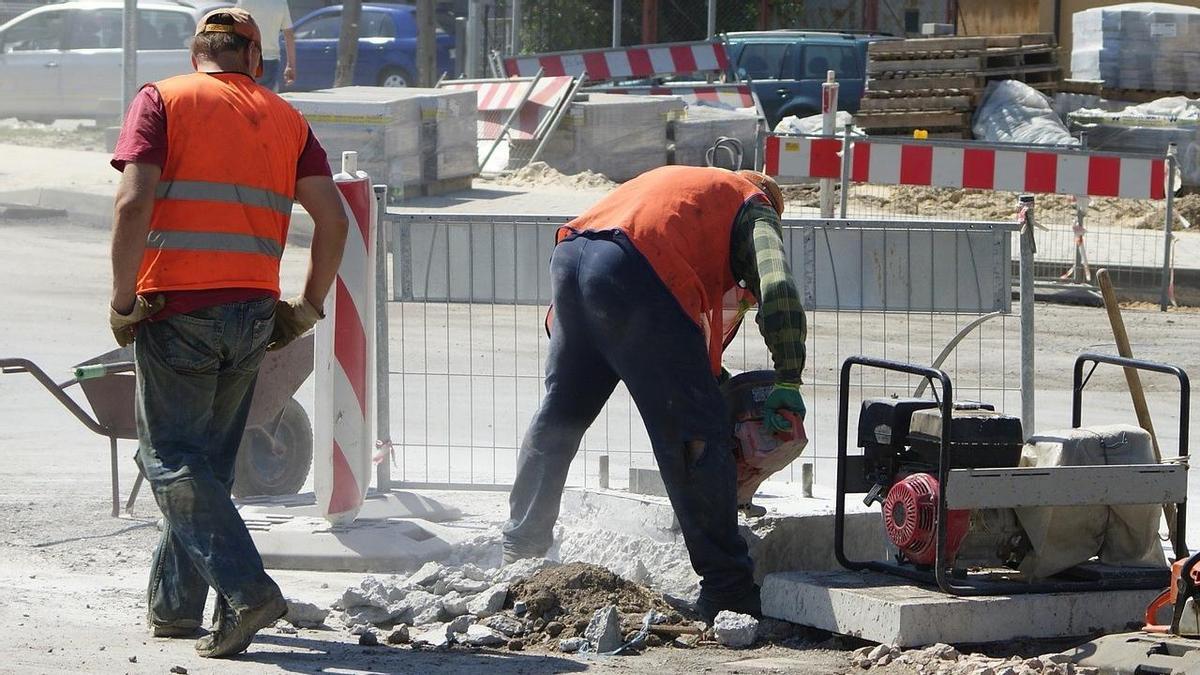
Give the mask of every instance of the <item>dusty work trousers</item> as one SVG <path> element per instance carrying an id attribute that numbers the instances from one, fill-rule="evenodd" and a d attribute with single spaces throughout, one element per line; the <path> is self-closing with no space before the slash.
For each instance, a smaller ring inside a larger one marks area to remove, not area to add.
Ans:
<path id="1" fill-rule="evenodd" d="M 644 421 L 665 487 L 676 515 L 695 571 L 701 576 L 701 597 L 711 602 L 734 601 L 753 591 L 752 566 L 746 544 L 737 530 L 736 475 L 728 413 L 709 362 L 707 345 L 697 324 L 688 317 L 648 263 L 619 230 L 571 238 L 557 245 L 551 263 L 554 310 L 549 351 L 545 371 L 545 396 L 523 440 L 510 502 L 510 519 L 504 530 L 505 548 L 524 557 L 544 554 L 551 544 L 567 474 L 583 436 L 619 382 L 624 381 Z"/>
<path id="2" fill-rule="evenodd" d="M 230 496 L 236 455 L 246 423 L 258 370 L 273 328 L 275 299 L 265 299 L 217 306 L 140 325 L 135 338 L 135 359 L 137 379 L 136 408 L 139 443 L 136 459 L 164 516 L 164 528 L 153 558 L 148 591 L 148 619 L 152 625 L 200 624 L 209 588 L 217 590 L 218 602 L 239 609 L 257 606 L 281 594 L 276 584 L 264 571 L 262 561 Z"/>

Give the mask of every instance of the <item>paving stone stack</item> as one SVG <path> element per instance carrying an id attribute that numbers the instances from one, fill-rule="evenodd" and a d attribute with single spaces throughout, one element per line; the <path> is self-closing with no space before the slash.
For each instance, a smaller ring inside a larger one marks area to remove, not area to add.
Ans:
<path id="1" fill-rule="evenodd" d="M 1073 15 L 1072 79 L 1099 83 L 1107 90 L 1128 90 L 1132 92 L 1153 92 L 1160 96 L 1165 92 L 1194 95 L 1200 92 L 1200 8 L 1158 3 L 1133 3 L 1089 9 Z M 1141 101 L 1150 100 L 1145 96 L 1125 96 L 1113 91 L 1107 97 Z"/>
<path id="2" fill-rule="evenodd" d="M 1060 78 L 1054 36 L 1049 34 L 930 38 L 874 42 L 868 48 L 868 85 L 854 122 L 873 135 L 909 135 L 914 129 L 925 129 L 933 137 L 970 138 L 971 117 L 988 83 L 997 80 L 1014 79 L 1045 92 L 1054 92 Z"/>
<path id="3" fill-rule="evenodd" d="M 394 197 L 425 195 L 468 187 L 476 172 L 476 125 L 478 116 L 475 91 L 378 87 L 347 87 L 300 93 L 288 93 L 283 96 L 303 114 L 329 155 L 331 166 L 339 171 L 342 151 L 357 151 L 360 169 L 367 172 L 374 181 L 388 184 Z"/>
<path id="4" fill-rule="evenodd" d="M 758 119 L 753 115 L 706 106 L 691 105 L 687 108 L 685 116 L 671 122 L 667 131 L 673 143 L 672 165 L 706 166 L 706 154 L 720 136 L 734 138 L 741 142 L 743 150 L 742 168 L 753 168 L 755 149 L 757 141 Z M 729 168 L 739 168 L 727 166 L 729 156 L 723 152 L 717 157 L 717 165 Z"/>
<path id="5" fill-rule="evenodd" d="M 537 159 L 565 174 L 575 174 L 587 169 L 602 174 L 611 180 L 619 182 L 628 180 L 648 170 L 668 164 L 668 123 L 683 116 L 687 107 L 681 98 L 668 96 L 641 96 L 591 93 L 573 102 Z M 538 140 L 512 140 L 510 147 L 510 168 L 517 169 L 525 166 L 538 144 Z"/>

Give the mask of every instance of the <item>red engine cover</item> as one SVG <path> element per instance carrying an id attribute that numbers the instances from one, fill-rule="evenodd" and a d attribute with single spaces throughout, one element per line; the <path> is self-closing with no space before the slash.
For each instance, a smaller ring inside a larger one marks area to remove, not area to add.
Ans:
<path id="1" fill-rule="evenodd" d="M 883 513 L 886 531 L 890 540 L 909 560 L 917 564 L 930 565 L 935 564 L 936 552 L 936 533 L 935 524 L 940 487 L 936 478 L 926 472 L 906 476 L 891 487 L 883 504 Z M 947 535 L 947 562 L 953 562 L 969 528 L 970 512 L 966 510 L 948 510 Z"/>

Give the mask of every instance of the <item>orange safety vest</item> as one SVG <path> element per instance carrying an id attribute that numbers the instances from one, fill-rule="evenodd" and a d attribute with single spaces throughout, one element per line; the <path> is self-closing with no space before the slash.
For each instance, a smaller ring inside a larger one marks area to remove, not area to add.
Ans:
<path id="1" fill-rule="evenodd" d="M 284 249 L 295 192 L 297 163 L 307 141 L 308 127 L 301 115 L 285 101 L 244 74 L 229 73 L 194 73 L 155 82 L 166 112 L 167 153 L 158 187 L 137 284 L 138 295 L 159 291 L 252 288 L 279 293 L 279 263 Z"/>
<path id="2" fill-rule="evenodd" d="M 624 232 L 674 296 L 687 316 L 695 321 L 704 334 L 714 375 L 721 372 L 721 353 L 738 329 L 745 311 L 754 304 L 754 296 L 738 285 L 731 268 L 731 236 L 736 219 L 746 203 L 757 198 L 769 204 L 768 197 L 748 181 L 725 169 L 682 166 L 666 166 L 645 173 L 621 185 L 583 214 L 558 230 L 557 243 L 574 233 L 618 229 Z"/>

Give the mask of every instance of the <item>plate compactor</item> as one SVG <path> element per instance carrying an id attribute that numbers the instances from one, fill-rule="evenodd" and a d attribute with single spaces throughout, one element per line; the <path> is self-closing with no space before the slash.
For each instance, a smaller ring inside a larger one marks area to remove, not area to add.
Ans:
<path id="1" fill-rule="evenodd" d="M 1026 436 L 1020 419 L 998 412 L 988 403 L 955 400 L 951 378 L 940 369 L 867 357 L 850 357 L 842 366 L 839 392 L 837 485 L 834 552 L 842 566 L 852 570 L 871 570 L 905 577 L 955 595 L 1008 595 L 1022 593 L 1164 588 L 1170 573 L 1158 534 L 1164 504 L 1174 504 L 1178 514 L 1172 541 L 1176 559 L 1189 556 L 1184 540 L 1187 484 L 1186 465 L 1156 460 L 1148 433 L 1131 425 L 1081 426 L 1082 392 L 1093 370 L 1102 363 L 1175 375 L 1181 388 L 1179 456 L 1187 457 L 1188 377 L 1176 366 L 1104 355 L 1084 354 L 1075 361 L 1072 428 Z M 904 373 L 931 382 L 934 398 L 869 398 L 860 402 L 855 455 L 848 450 L 851 372 L 861 368 Z M 847 495 L 861 493 L 864 503 L 880 507 L 890 560 L 850 560 L 844 546 Z"/>

